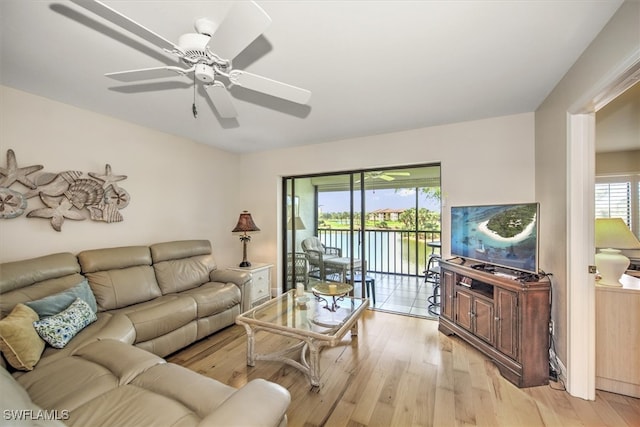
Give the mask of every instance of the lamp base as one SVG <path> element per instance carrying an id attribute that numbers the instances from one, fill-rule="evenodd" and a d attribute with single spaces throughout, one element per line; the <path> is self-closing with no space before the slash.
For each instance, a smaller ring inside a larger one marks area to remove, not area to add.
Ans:
<path id="1" fill-rule="evenodd" d="M 601 278 L 597 283 L 601 285 L 619 287 L 623 287 L 619 280 L 629 266 L 630 261 L 626 256 L 622 255 L 620 250 L 608 248 L 606 249 L 601 249 L 595 256 L 595 262 L 597 269 L 601 276 Z"/>
<path id="2" fill-rule="evenodd" d="M 241 262 L 239 265 L 239 267 L 250 267 L 251 265 L 251 263 L 250 262 L 245 260 L 246 261 Z"/>

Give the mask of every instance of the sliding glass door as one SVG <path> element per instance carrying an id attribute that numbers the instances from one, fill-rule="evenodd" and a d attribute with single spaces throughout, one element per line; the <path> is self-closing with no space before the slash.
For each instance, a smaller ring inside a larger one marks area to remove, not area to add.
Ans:
<path id="1" fill-rule="evenodd" d="M 440 165 L 435 165 L 417 166 L 355 171 L 283 178 L 283 217 L 286 222 L 284 253 L 286 272 L 283 282 L 283 290 L 295 288 L 296 283 L 304 283 L 308 290 L 316 281 L 344 281 L 362 285 L 359 274 L 374 273 L 418 276 L 423 275 L 429 254 L 439 253 L 440 229 Z M 324 251 L 319 260 L 317 250 Z"/>

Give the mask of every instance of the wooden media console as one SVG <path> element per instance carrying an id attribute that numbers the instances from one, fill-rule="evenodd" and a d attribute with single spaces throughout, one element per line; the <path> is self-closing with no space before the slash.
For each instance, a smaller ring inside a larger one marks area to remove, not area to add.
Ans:
<path id="1" fill-rule="evenodd" d="M 550 283 L 547 277 L 540 279 L 536 276 L 528 275 L 510 277 L 508 273 L 498 271 L 492 272 L 459 262 L 441 260 L 440 271 L 441 312 L 439 322 L 439 330 L 445 334 L 458 336 L 492 359 L 503 376 L 518 387 L 527 387 L 545 385 L 549 383 L 549 365 Z"/>

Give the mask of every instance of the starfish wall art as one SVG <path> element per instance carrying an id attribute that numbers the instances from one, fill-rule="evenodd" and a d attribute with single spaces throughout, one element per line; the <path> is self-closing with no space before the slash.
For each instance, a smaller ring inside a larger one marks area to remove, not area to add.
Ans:
<path id="1" fill-rule="evenodd" d="M 65 220 L 80 220 L 89 219 L 109 223 L 122 221 L 123 217 L 119 211 L 129 205 L 130 195 L 117 184 L 128 177 L 124 175 L 113 175 L 110 164 L 106 164 L 104 174 L 89 172 L 87 177 L 80 171 L 66 171 L 58 173 L 40 172 L 43 168 L 42 164 L 18 168 L 15 152 L 10 148 L 7 152 L 7 164 L 5 168 L 0 167 L 0 219 L 9 219 L 19 217 L 27 210 L 28 200 L 37 196 L 46 207 L 30 210 L 26 216 L 30 218 L 49 219 L 54 230 L 60 231 Z M 16 183 L 19 187 L 20 191 L 15 187 Z"/>

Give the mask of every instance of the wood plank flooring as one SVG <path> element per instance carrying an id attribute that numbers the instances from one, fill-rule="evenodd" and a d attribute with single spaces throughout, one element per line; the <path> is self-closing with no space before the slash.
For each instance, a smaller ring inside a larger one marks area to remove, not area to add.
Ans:
<path id="1" fill-rule="evenodd" d="M 368 310 L 360 321 L 358 337 L 351 338 L 349 332 L 338 346 L 324 349 L 321 354 L 322 385 L 319 389 L 311 387 L 306 377 L 296 369 L 277 362 L 257 361 L 255 367 L 246 367 L 246 337 L 244 327 L 232 326 L 170 356 L 166 359 L 238 388 L 253 378 L 264 378 L 286 387 L 291 392 L 292 400 L 288 413 L 289 426 L 303 426 L 476 426 L 499 427 L 538 426 L 586 426 L 611 427 L 640 426 L 640 399 L 599 391 L 594 402 L 571 397 L 558 382 L 548 386 L 520 389 L 503 379 L 491 361 L 459 339 L 442 335 L 437 330 L 437 321 Z M 258 332 L 256 342 L 258 352 L 273 351 L 294 340 Z"/>

